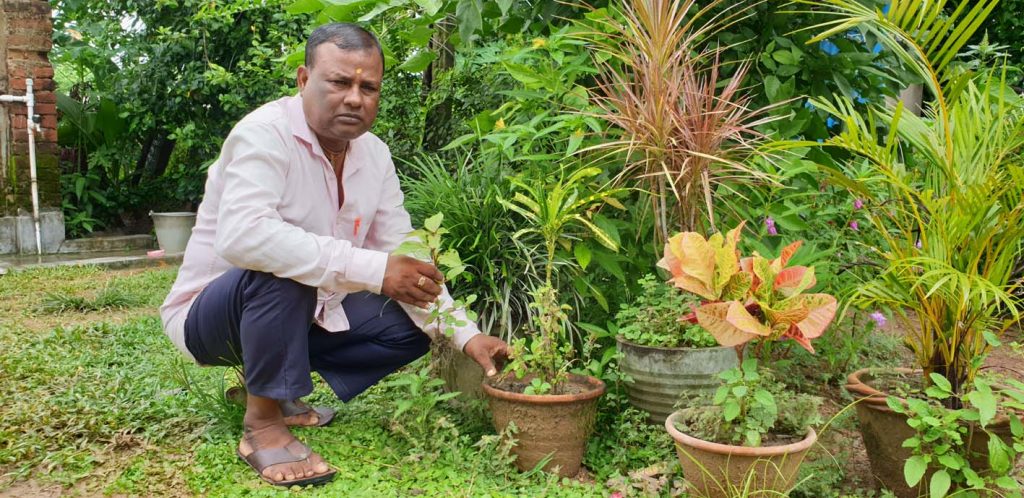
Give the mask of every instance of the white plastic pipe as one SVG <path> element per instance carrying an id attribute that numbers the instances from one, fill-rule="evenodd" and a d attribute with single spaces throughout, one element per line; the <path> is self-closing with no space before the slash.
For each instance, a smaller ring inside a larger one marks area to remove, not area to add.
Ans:
<path id="1" fill-rule="evenodd" d="M 35 122 L 33 81 L 30 77 L 26 82 L 26 96 L 0 95 L 0 102 L 20 102 L 27 104 L 27 123 L 31 192 L 36 246 L 38 255 L 42 255 L 41 240 L 41 229 L 39 207 L 39 199 L 34 135 L 37 131 L 41 132 L 39 124 Z"/>

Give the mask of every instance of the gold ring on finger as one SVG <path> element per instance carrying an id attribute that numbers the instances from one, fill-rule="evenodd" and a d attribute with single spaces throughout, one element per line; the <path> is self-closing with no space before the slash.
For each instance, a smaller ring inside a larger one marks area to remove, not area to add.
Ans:
<path id="1" fill-rule="evenodd" d="M 416 283 L 417 288 L 422 288 L 425 284 L 428 278 L 422 275 L 421 275 Z"/>

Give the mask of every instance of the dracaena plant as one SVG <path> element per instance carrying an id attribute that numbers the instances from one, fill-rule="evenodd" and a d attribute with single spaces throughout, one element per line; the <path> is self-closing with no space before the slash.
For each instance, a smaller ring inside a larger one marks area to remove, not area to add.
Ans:
<path id="1" fill-rule="evenodd" d="M 584 39 L 591 44 L 600 74 L 590 95 L 598 117 L 612 126 L 618 137 L 590 148 L 626 158 L 626 163 L 617 180 L 641 185 L 650 196 L 658 242 L 667 241 L 669 227 L 679 226 L 692 231 L 714 225 L 713 195 L 719 185 L 755 180 L 770 180 L 763 172 L 747 166 L 746 160 L 759 152 L 758 145 L 765 137 L 757 128 L 775 119 L 770 112 L 778 105 L 753 107 L 744 82 L 751 65 L 747 62 L 727 66 L 720 57 L 729 47 L 709 44 L 708 40 L 750 15 L 761 1 L 743 2 L 679 0 L 626 0 L 613 4 L 607 17 L 590 16 L 595 29 L 582 31 Z"/>
<path id="2" fill-rule="evenodd" d="M 973 380 L 983 358 L 1002 333 L 1020 318 L 1020 279 L 1013 276 L 1024 244 L 1024 102 L 1006 83 L 1006 68 L 998 66 L 965 72 L 951 63 L 999 0 L 926 1 L 922 0 L 893 0 L 887 12 L 853 0 L 800 0 L 793 2 L 835 16 L 817 28 L 822 31 L 812 42 L 851 29 L 859 29 L 873 36 L 921 78 L 930 98 L 919 117 L 896 107 L 869 106 L 865 117 L 848 99 L 838 96 L 831 101 L 813 101 L 843 124 L 841 132 L 825 142 L 825 146 L 841 148 L 853 155 L 848 171 L 864 163 L 872 174 L 848 186 L 864 193 L 875 208 L 869 218 L 885 242 L 879 249 L 882 269 L 877 278 L 858 286 L 849 301 L 865 306 L 887 306 L 906 319 L 905 343 L 913 352 L 925 384 L 930 386 L 935 372 L 950 381 L 953 393 L 962 394 Z M 959 397 L 947 399 L 949 408 L 959 407 Z M 790 145 L 801 147 L 814 144 L 796 142 Z"/>
<path id="3" fill-rule="evenodd" d="M 696 232 L 684 232 L 671 237 L 665 246 L 664 256 L 657 264 L 671 274 L 670 283 L 705 300 L 683 319 L 698 323 L 715 337 L 719 344 L 742 349 L 750 340 L 759 339 L 758 351 L 772 341 L 791 339 L 813 353 L 810 341 L 822 335 L 835 316 L 838 301 L 829 294 L 805 294 L 816 282 L 814 268 L 806 266 L 790 266 L 789 261 L 801 245 L 799 241 L 786 246 L 777 258 L 769 259 L 756 253 L 742 259 L 737 248 L 743 227 L 743 223 L 725 234 L 717 233 L 706 239 Z"/>

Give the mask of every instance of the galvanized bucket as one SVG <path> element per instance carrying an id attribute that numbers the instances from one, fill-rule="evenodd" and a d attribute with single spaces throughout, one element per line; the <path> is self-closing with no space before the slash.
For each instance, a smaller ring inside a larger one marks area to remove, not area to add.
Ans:
<path id="1" fill-rule="evenodd" d="M 649 421 L 660 424 L 675 410 L 674 406 L 683 393 L 712 392 L 722 383 L 718 376 L 722 372 L 739 365 L 735 349 L 730 347 L 692 348 L 667 348 L 643 346 L 625 340 L 619 337 L 618 348 L 623 354 L 620 364 L 621 371 L 633 378 L 633 382 L 626 384 L 627 395 L 632 406 L 650 413 Z"/>

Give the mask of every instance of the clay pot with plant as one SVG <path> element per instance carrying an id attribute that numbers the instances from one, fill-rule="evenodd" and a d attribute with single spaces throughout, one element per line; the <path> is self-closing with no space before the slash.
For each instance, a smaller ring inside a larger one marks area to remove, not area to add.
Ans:
<path id="1" fill-rule="evenodd" d="M 1021 314 L 1020 280 L 1013 275 L 1024 246 L 1024 169 L 1019 159 L 1024 151 L 1024 100 L 1008 85 L 1005 61 L 968 71 L 952 62 L 995 6 L 998 0 L 961 0 L 956 8 L 944 2 L 898 1 L 884 11 L 854 0 L 798 0 L 832 18 L 818 27 L 823 31 L 808 43 L 815 43 L 832 35 L 858 30 L 901 60 L 898 66 L 913 73 L 931 97 L 923 116 L 879 105 L 858 106 L 847 96 L 811 101 L 840 123 L 841 131 L 823 143 L 791 142 L 788 147 L 836 147 L 850 154 L 851 160 L 833 176 L 864 199 L 867 209 L 861 210 L 883 240 L 877 252 L 878 276 L 854 289 L 848 302 L 858 307 L 891 309 L 915 360 L 916 381 L 908 382 L 903 371 L 859 371 L 850 376 L 847 389 L 856 399 L 862 434 L 876 480 L 902 497 L 917 497 L 922 491 L 938 497 L 958 490 L 969 493 L 983 483 L 994 489 L 1006 483 L 1003 464 L 976 467 L 969 463 L 1002 462 L 1024 447 L 1008 453 L 1002 434 L 1008 431 L 1013 412 L 963 423 L 959 430 L 985 438 L 985 458 L 973 458 L 970 443 L 934 447 L 913 439 L 915 415 L 936 406 L 939 421 L 957 417 L 959 410 L 977 408 L 971 400 L 990 406 L 1000 391 L 978 374 L 984 358 Z M 956 458 L 969 464 L 968 472 L 945 465 Z M 927 393 L 948 384 L 947 395 L 939 399 Z"/>
<path id="2" fill-rule="evenodd" d="M 633 302 L 622 306 L 615 319 L 617 346 L 620 353 L 619 369 L 630 378 L 625 387 L 630 404 L 648 413 L 650 422 L 663 424 L 681 396 L 714 391 L 720 384 L 719 374 L 739 365 L 733 348 L 719 346 L 712 335 L 698 324 L 678 320 L 697 302 L 673 286 L 666 285 L 652 273 L 639 280 L 641 291 Z"/>
<path id="3" fill-rule="evenodd" d="M 810 341 L 822 335 L 835 317 L 838 302 L 832 295 L 804 293 L 816 285 L 814 267 L 788 265 L 802 242 L 796 242 L 784 247 L 778 257 L 770 260 L 756 253 L 742 259 L 737 251 L 743 223 L 725 234 L 715 233 L 709 239 L 690 231 L 670 237 L 659 265 L 671 274 L 669 283 L 703 300 L 681 320 L 698 323 L 722 346 L 734 348 L 741 359 L 748 343 L 754 347 L 742 365 L 719 374 L 722 383 L 712 395 L 703 395 L 686 401 L 688 407 L 671 414 L 664 425 L 675 440 L 679 461 L 696 497 L 728 497 L 743 493 L 786 492 L 794 485 L 798 469 L 817 436 L 812 426 L 820 423 L 819 398 L 791 392 L 773 378 L 767 359 L 774 343 L 790 339 L 813 353 Z"/>
<path id="4" fill-rule="evenodd" d="M 592 237 L 613 251 L 619 247 L 608 234 L 590 220 L 592 210 L 603 204 L 620 206 L 613 196 L 622 191 L 596 185 L 592 179 L 601 173 L 597 168 L 584 167 L 571 172 L 564 170 L 557 179 L 516 177 L 512 180 L 517 189 L 513 199 L 501 201 L 511 211 L 520 215 L 527 225 L 516 234 L 516 238 L 535 237 L 543 250 L 545 283 L 533 292 L 533 321 L 527 336 L 513 341 L 513 358 L 501 374 L 483 382 L 496 429 L 501 433 L 514 424 L 517 443 L 513 451 L 518 468 L 525 471 L 541 466 L 546 471 L 553 471 L 563 476 L 575 476 L 580 470 L 587 441 L 594 428 L 598 400 L 606 388 L 600 379 L 570 372 L 577 354 L 570 332 L 569 307 L 561 302 L 556 287 L 556 262 L 561 266 L 574 263 L 568 260 L 559 261 L 558 248 L 565 249 L 565 254 L 574 254 L 570 247 L 584 237 Z"/>

